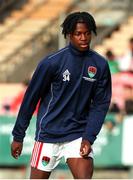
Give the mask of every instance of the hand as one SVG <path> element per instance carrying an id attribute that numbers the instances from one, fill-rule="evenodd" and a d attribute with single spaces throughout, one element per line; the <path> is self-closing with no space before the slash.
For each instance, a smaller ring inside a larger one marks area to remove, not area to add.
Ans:
<path id="1" fill-rule="evenodd" d="M 82 140 L 80 150 L 80 155 L 83 157 L 88 157 L 88 156 L 92 149 L 91 150 L 91 145 L 89 141 L 87 140 Z"/>
<path id="2" fill-rule="evenodd" d="M 12 156 L 16 159 L 18 159 L 18 158 L 21 154 L 23 146 L 23 143 L 15 141 L 13 141 L 11 145 L 11 152 Z"/>

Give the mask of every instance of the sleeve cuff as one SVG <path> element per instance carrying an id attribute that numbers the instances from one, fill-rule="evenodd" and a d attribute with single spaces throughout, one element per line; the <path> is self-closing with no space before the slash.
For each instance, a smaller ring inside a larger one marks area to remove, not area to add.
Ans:
<path id="1" fill-rule="evenodd" d="M 13 137 L 13 140 L 17 142 L 23 142 L 23 139 L 21 139 L 17 137 Z"/>
<path id="2" fill-rule="evenodd" d="M 92 144 L 93 144 L 96 139 L 96 137 L 95 136 L 91 136 L 83 135 L 83 138 L 81 139 L 88 140 L 92 146 Z"/>

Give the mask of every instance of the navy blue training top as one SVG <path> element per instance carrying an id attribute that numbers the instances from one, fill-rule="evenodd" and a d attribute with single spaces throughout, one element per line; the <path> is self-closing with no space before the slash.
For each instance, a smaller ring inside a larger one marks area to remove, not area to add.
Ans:
<path id="1" fill-rule="evenodd" d="M 29 124 L 34 111 L 39 100 L 40 100 L 40 104 L 37 116 L 36 131 L 35 140 L 42 142 L 49 142 L 53 143 L 70 141 L 80 137 L 87 140 L 92 144 L 95 141 L 96 137 L 100 130 L 104 121 L 107 112 L 109 107 L 111 96 L 111 78 L 109 69 L 107 61 L 100 55 L 93 50 L 89 50 L 82 52 L 78 50 L 70 44 L 69 45 L 53 54 L 48 56 L 41 61 L 37 67 L 34 73 L 26 92 L 18 114 L 16 122 L 12 132 L 15 141 L 22 142 L 25 136 L 25 132 Z"/>

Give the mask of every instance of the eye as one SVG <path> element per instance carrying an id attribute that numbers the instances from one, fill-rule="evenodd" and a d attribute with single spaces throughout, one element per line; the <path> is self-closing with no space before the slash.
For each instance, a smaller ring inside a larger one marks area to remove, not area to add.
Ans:
<path id="1" fill-rule="evenodd" d="M 80 36 L 82 34 L 79 32 L 75 32 L 74 35 L 76 36 Z"/>
<path id="2" fill-rule="evenodd" d="M 86 32 L 86 35 L 89 36 L 91 35 L 91 32 Z"/>

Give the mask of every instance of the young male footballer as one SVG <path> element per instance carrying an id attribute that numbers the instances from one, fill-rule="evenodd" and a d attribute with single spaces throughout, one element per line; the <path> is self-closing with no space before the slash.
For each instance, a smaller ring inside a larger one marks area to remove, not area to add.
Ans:
<path id="1" fill-rule="evenodd" d="M 67 16 L 62 24 L 62 34 L 69 40 L 69 44 L 62 49 L 44 58 L 37 67 L 30 82 L 21 105 L 15 125 L 12 132 L 13 136 L 13 140 L 11 147 L 12 156 L 17 159 L 21 154 L 26 130 L 29 125 L 30 120 L 39 101 L 41 102 L 38 110 L 36 126 L 35 141 L 31 159 L 31 170 L 30 179 L 48 179 L 52 171 L 59 163 L 63 156 L 71 171 L 74 178 L 77 179 L 88 179 L 92 178 L 93 170 L 93 153 L 92 146 L 101 128 L 110 104 L 111 96 L 111 77 L 107 61 L 100 55 L 90 48 L 92 33 L 96 34 L 96 25 L 93 16 L 87 12 L 73 12 Z"/>

